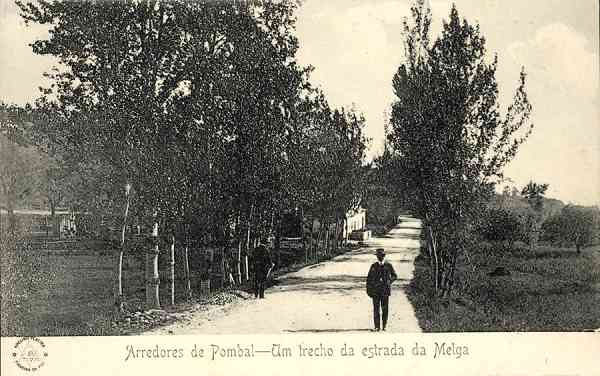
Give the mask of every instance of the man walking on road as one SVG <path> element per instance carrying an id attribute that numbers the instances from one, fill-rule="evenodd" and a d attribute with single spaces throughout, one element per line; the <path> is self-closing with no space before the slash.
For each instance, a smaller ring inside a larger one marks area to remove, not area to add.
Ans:
<path id="1" fill-rule="evenodd" d="M 272 262 L 269 252 L 265 245 L 265 242 L 261 242 L 259 246 L 254 250 L 253 261 L 254 270 L 255 288 L 255 298 L 264 298 L 265 283 L 274 265 Z"/>
<path id="2" fill-rule="evenodd" d="M 393 267 L 390 263 L 384 260 L 385 256 L 385 252 L 383 248 L 376 249 L 376 256 L 378 261 L 372 264 L 368 272 L 366 288 L 368 296 L 372 298 L 373 304 L 373 312 L 375 331 L 379 331 L 381 327 L 385 332 L 388 316 L 388 305 L 392 282 L 396 280 L 397 276 Z M 382 325 L 380 325 L 380 320 Z"/>

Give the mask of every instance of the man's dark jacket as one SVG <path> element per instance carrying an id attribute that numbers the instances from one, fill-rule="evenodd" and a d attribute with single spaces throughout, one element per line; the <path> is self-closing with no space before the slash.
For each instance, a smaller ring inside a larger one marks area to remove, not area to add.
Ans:
<path id="1" fill-rule="evenodd" d="M 269 252 L 266 247 L 261 245 L 254 250 L 253 261 L 254 266 L 255 278 L 259 280 L 265 280 L 267 276 L 269 270 L 272 266 L 272 261 Z"/>
<path id="2" fill-rule="evenodd" d="M 370 268 L 368 274 L 366 287 L 367 293 L 370 297 L 379 296 L 379 297 L 386 296 L 390 296 L 391 290 L 391 283 L 398 278 L 391 264 L 386 261 L 383 265 L 378 262 L 373 263 Z"/>

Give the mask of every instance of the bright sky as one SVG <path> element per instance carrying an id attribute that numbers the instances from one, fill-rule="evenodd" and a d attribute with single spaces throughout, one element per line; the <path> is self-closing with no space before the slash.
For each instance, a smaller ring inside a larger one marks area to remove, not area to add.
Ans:
<path id="1" fill-rule="evenodd" d="M 459 14 L 470 22 L 478 22 L 488 43 L 488 52 L 498 52 L 499 66 L 497 76 L 503 103 L 512 97 L 517 85 L 520 67 L 525 66 L 528 76 L 528 91 L 533 107 L 534 132 L 505 172 L 520 188 L 530 180 L 551 184 L 547 195 L 570 203 L 600 204 L 600 149 L 598 0 L 431 0 L 434 34 L 440 30 L 442 18 L 447 20 L 452 3 L 456 4 Z M 384 130 L 384 112 L 393 100 L 391 80 L 403 57 L 401 26 L 403 18 L 409 15 L 410 0 L 304 0 L 298 19 L 297 31 L 301 46 L 300 61 L 315 66 L 313 82 L 320 84 L 333 105 L 349 107 L 353 102 L 366 115 L 367 135 L 373 139 L 370 156 L 381 153 Z"/>
<path id="2" fill-rule="evenodd" d="M 520 188 L 530 180 L 550 184 L 548 196 L 575 203 L 600 205 L 600 126 L 598 4 L 597 0 L 455 0 L 459 13 L 471 22 L 478 22 L 488 42 L 488 50 L 499 54 L 499 70 L 497 76 L 504 104 L 511 97 L 517 84 L 520 67 L 524 65 L 528 73 L 528 91 L 533 107 L 534 132 L 505 173 Z M 349 107 L 354 104 L 367 118 L 367 135 L 373 139 L 369 155 L 374 156 L 380 152 L 383 144 L 384 112 L 393 100 L 391 80 L 402 59 L 401 21 L 409 14 L 409 0 L 304 0 L 298 14 L 297 34 L 301 45 L 299 56 L 301 63 L 314 65 L 313 82 L 320 85 L 333 105 Z M 52 59 L 33 55 L 27 44 L 46 33 L 38 28 L 25 28 L 10 0 L 0 0 L 0 99 L 21 104 L 33 100 L 38 93 L 37 87 L 45 84 L 41 74 L 52 66 Z M 434 33 L 439 31 L 442 18 L 447 18 L 452 2 L 445 0 L 431 0 Z"/>

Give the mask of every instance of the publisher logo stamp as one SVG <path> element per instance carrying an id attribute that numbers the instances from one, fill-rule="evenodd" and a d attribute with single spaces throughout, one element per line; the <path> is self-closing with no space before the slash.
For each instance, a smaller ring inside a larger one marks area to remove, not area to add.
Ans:
<path id="1" fill-rule="evenodd" d="M 38 337 L 24 337 L 17 341 L 14 347 L 12 355 L 17 366 L 24 371 L 35 371 L 41 368 L 45 363 L 48 353 L 45 344 Z"/>

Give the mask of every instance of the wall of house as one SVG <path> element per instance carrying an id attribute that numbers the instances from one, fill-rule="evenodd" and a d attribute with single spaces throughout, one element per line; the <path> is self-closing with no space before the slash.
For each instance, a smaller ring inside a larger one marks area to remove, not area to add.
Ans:
<path id="1" fill-rule="evenodd" d="M 51 214 L 48 210 L 19 209 L 14 211 L 17 222 L 19 227 L 34 237 L 63 237 L 76 234 L 75 216 L 70 213 L 65 211 L 56 212 L 55 215 L 56 226 L 53 226 Z M 0 226 L 8 226 L 8 212 L 0 211 Z M 55 234 L 55 228 L 59 233 Z"/>
<path id="2" fill-rule="evenodd" d="M 365 229 L 366 223 L 366 210 L 362 209 L 358 211 L 347 215 L 345 222 L 344 231 L 344 238 L 348 238 L 353 231 Z"/>

